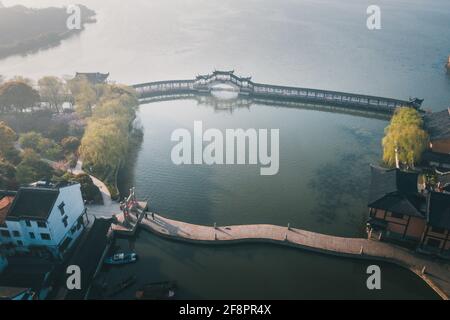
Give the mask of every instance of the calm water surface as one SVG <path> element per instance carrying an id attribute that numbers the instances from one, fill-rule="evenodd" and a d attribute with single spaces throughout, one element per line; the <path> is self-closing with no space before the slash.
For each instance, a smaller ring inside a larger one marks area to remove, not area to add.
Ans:
<path id="1" fill-rule="evenodd" d="M 346 115 L 254 104 L 250 106 L 231 110 L 217 110 L 211 105 L 199 103 L 195 100 L 178 100 L 144 105 L 140 107 L 139 115 L 144 128 L 144 141 L 124 173 L 123 189 L 135 184 L 140 197 L 149 198 L 151 209 L 171 218 L 202 224 L 221 225 L 255 223 L 290 224 L 297 227 L 335 235 L 354 237 L 364 236 L 370 163 L 377 163 L 381 155 L 379 144 L 386 122 Z M 133 240 L 119 239 L 116 244 L 123 250 L 135 250 L 142 258 L 136 265 L 105 270 L 104 275 L 109 282 L 118 282 L 129 274 L 138 274 L 139 283 L 116 298 L 128 298 L 142 283 L 166 280 L 177 280 L 180 298 L 254 298 L 289 299 L 312 298 L 355 298 L 359 299 L 384 298 L 436 298 L 435 294 L 413 274 L 394 266 L 382 264 L 383 286 L 381 292 L 372 292 L 366 289 L 366 268 L 370 263 L 329 257 L 270 245 L 251 245 L 215 247 L 190 245 L 163 240 L 143 231 Z M 205 128 L 280 128 L 280 172 L 274 176 L 260 176 L 258 166 L 175 166 L 170 160 L 171 147 L 170 136 L 175 128 L 188 128 L 192 133 L 194 120 L 202 120 Z"/>
<path id="2" fill-rule="evenodd" d="M 425 107 L 436 111 L 446 108 L 450 102 L 450 79 L 443 67 L 450 52 L 450 3 L 446 0 L 378 0 L 382 10 L 382 31 L 367 31 L 365 10 L 373 1 L 359 0 L 340 1 L 334 0 L 271 1 L 169 0 L 159 1 L 77 0 L 98 11 L 98 21 L 78 36 L 64 41 L 60 46 L 26 56 L 15 56 L 0 61 L 0 73 L 8 76 L 21 75 L 37 78 L 44 75 L 72 75 L 77 71 L 110 72 L 113 80 L 129 84 L 156 80 L 188 78 L 217 69 L 235 69 L 238 74 L 251 75 L 255 81 L 371 94 L 406 99 L 410 96 L 425 98 Z M 145 130 L 144 142 L 129 160 L 122 188 L 135 184 L 140 197 L 150 197 L 151 208 L 169 217 L 205 224 L 273 223 L 344 236 L 363 236 L 368 188 L 369 163 L 377 163 L 380 158 L 380 142 L 386 122 L 344 115 L 258 105 L 227 111 L 219 111 L 193 99 L 142 105 L 139 114 Z M 367 263 L 333 258 L 274 246 L 254 245 L 219 247 L 194 246 L 162 240 L 143 232 L 134 240 L 117 240 L 122 249 L 134 248 L 141 257 L 140 263 L 122 268 L 106 270 L 104 274 L 112 284 L 131 274 L 137 274 L 141 283 L 168 279 L 178 281 L 181 298 L 437 298 L 425 285 L 408 272 L 389 265 L 383 265 L 382 291 L 370 293 L 365 286 Z M 260 177 L 258 166 L 174 166 L 170 161 L 170 134 L 176 128 L 192 128 L 193 120 L 203 120 L 205 128 L 280 128 L 280 173 L 271 177 Z M 36 6 L 71 4 L 73 0 L 3 0 L 6 5 L 19 3 Z M 138 285 L 117 297 L 130 298 Z"/>
<path id="3" fill-rule="evenodd" d="M 93 71 L 110 72 L 113 80 L 130 84 L 157 80 L 191 78 L 197 74 L 211 72 L 214 68 L 232 69 L 259 82 L 338 90 L 407 99 L 410 95 L 425 98 L 425 105 L 435 110 L 442 110 L 450 104 L 450 78 L 446 74 L 444 65 L 450 52 L 450 2 L 446 0 L 377 0 L 382 12 L 382 30 L 369 31 L 366 26 L 366 8 L 374 2 L 370 0 L 282 0 L 276 1 L 262 0 L 154 0 L 136 0 L 124 2 L 120 0 L 77 0 L 98 12 L 98 23 L 89 26 L 81 35 L 64 41 L 61 46 L 25 57 L 18 56 L 0 61 L 0 73 L 8 75 L 20 74 L 36 78 L 45 75 L 72 75 L 77 71 Z M 21 3 L 32 7 L 71 4 L 73 0 L 2 0 L 5 5 Z"/>

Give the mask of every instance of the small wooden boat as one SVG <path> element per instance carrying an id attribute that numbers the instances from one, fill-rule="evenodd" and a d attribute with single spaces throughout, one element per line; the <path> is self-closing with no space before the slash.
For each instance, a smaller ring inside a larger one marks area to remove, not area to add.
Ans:
<path id="1" fill-rule="evenodd" d="M 135 276 L 130 276 L 119 283 L 111 287 L 111 288 L 108 293 L 108 296 L 111 297 L 117 294 L 136 283 L 137 280 Z"/>
<path id="2" fill-rule="evenodd" d="M 136 292 L 136 298 L 140 300 L 162 300 L 173 299 L 175 296 L 175 289 L 176 285 L 175 282 L 169 281 L 163 282 L 152 283 L 144 285 L 141 289 Z"/>
<path id="3" fill-rule="evenodd" d="M 136 261 L 137 261 L 137 254 L 133 252 L 131 253 L 125 253 L 121 252 L 123 253 L 117 253 L 115 254 L 111 257 L 105 259 L 104 263 L 110 265 L 116 265 L 132 263 Z"/>

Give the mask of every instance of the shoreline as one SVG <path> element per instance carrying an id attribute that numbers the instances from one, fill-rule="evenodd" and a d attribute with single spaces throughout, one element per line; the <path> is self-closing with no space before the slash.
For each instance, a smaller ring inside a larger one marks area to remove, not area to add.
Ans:
<path id="1" fill-rule="evenodd" d="M 0 15 L 4 9 L 6 14 L 10 11 L 21 19 L 28 18 L 21 24 L 30 24 L 29 28 L 34 28 L 36 24 L 39 26 L 46 21 L 49 23 L 49 28 L 42 33 L 35 35 L 28 35 L 26 39 L 19 36 L 20 41 L 5 41 L 0 46 L 0 60 L 4 60 L 10 58 L 18 56 L 27 56 L 46 50 L 57 47 L 65 40 L 80 34 L 84 31 L 87 24 L 93 24 L 97 22 L 97 13 L 88 7 L 81 5 L 80 6 L 82 16 L 80 29 L 68 30 L 66 25 L 51 25 L 50 22 L 57 23 L 63 23 L 66 16 L 69 17 L 65 7 L 29 8 L 21 5 L 9 6 L 11 7 L 0 8 Z M 15 26 L 8 26 L 10 32 L 14 32 Z M 54 21 L 48 21 L 48 15 L 52 15 L 51 17 Z"/>
<path id="2" fill-rule="evenodd" d="M 162 217 L 154 213 L 155 220 L 152 220 L 150 211 L 148 219 L 139 219 L 136 224 L 142 229 L 165 239 L 193 244 L 212 245 L 235 245 L 247 243 L 263 243 L 295 248 L 321 254 L 343 258 L 349 258 L 361 260 L 378 261 L 390 263 L 408 270 L 420 278 L 443 300 L 450 300 L 449 267 L 449 263 L 438 263 L 407 249 L 392 244 L 360 238 L 347 238 L 321 234 L 294 228 L 290 228 L 273 225 L 240 225 L 213 227 L 191 224 Z M 113 227 L 114 234 L 125 236 L 133 236 L 136 230 L 136 225 L 131 231 L 118 225 L 118 229 Z"/>

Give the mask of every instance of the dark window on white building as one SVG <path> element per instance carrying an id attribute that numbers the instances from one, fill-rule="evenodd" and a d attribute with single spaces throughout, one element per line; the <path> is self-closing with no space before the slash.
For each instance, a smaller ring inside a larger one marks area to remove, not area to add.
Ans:
<path id="1" fill-rule="evenodd" d="M 21 236 L 19 231 L 13 231 L 13 236 L 16 237 L 20 237 Z"/>
<path id="2" fill-rule="evenodd" d="M 68 218 L 66 215 L 62 220 L 62 221 L 64 225 L 64 227 L 67 227 L 68 225 L 68 220 L 67 222 Z"/>
<path id="3" fill-rule="evenodd" d="M 41 239 L 44 240 L 51 240 L 50 234 L 45 233 L 41 233 Z"/>
<path id="4" fill-rule="evenodd" d="M 31 221 L 29 220 L 25 220 L 25 222 L 27 227 L 31 227 Z"/>
<path id="5" fill-rule="evenodd" d="M 9 238 L 11 237 L 10 232 L 6 230 L 1 230 L 0 233 L 2 237 Z"/>
<path id="6" fill-rule="evenodd" d="M 65 209 L 64 211 L 65 204 L 63 201 L 62 203 L 58 205 L 58 209 L 59 209 L 62 216 L 65 214 Z"/>
<path id="7" fill-rule="evenodd" d="M 29 235 L 31 239 L 35 239 L 35 234 L 32 232 L 30 232 Z"/>
<path id="8" fill-rule="evenodd" d="M 44 222 L 38 221 L 37 224 L 39 228 L 46 228 L 46 222 Z"/>

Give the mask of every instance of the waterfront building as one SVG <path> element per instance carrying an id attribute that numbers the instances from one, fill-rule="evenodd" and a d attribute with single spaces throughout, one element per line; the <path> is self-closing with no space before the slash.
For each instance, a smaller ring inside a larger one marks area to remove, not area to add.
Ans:
<path id="1" fill-rule="evenodd" d="M 450 193 L 423 190 L 419 191 L 418 173 L 410 172 L 404 172 L 398 169 L 388 169 L 371 166 L 371 184 L 370 189 L 368 230 L 369 238 L 392 240 L 429 253 L 438 254 L 450 258 Z"/>
<path id="2" fill-rule="evenodd" d="M 450 153 L 446 154 L 434 152 L 430 150 L 427 150 L 423 153 L 422 158 L 422 164 L 426 167 L 430 167 L 438 169 L 438 171 L 449 172 L 450 172 Z"/>
<path id="3" fill-rule="evenodd" d="M 450 155 L 450 106 L 448 109 L 440 112 L 429 113 L 424 116 L 424 126 L 426 130 L 430 136 L 430 150 L 435 153 Z"/>
<path id="4" fill-rule="evenodd" d="M 77 72 L 75 76 L 75 79 L 81 79 L 79 78 L 84 77 L 92 84 L 102 84 L 106 82 L 108 77 L 109 77 L 109 73 L 101 73 L 97 72 L 93 73 L 83 73 Z"/>
<path id="5" fill-rule="evenodd" d="M 372 178 L 370 188 L 370 197 L 369 201 L 370 215 L 369 223 L 375 234 L 375 231 L 382 231 L 384 237 L 400 240 L 406 242 L 415 243 L 420 242 L 425 227 L 426 205 L 426 197 L 418 192 L 418 174 L 414 173 L 404 172 L 397 169 L 387 170 L 383 168 L 375 167 L 371 167 L 371 174 Z"/>
<path id="6" fill-rule="evenodd" d="M 421 243 L 421 249 L 431 252 L 450 255 L 450 193 L 430 192 L 427 199 L 427 223 Z"/>
<path id="7" fill-rule="evenodd" d="M 0 212 L 0 250 L 8 255 L 13 255 L 18 252 L 36 253 L 41 255 L 50 253 L 54 257 L 61 258 L 74 243 L 84 229 L 86 222 L 86 212 L 79 184 L 65 184 L 55 185 L 47 184 L 38 184 L 33 187 L 22 187 L 17 193 L 11 192 L 0 192 L 0 205 L 4 205 Z"/>

